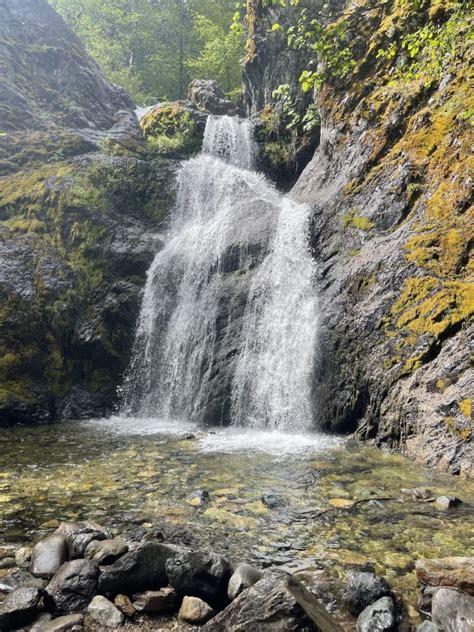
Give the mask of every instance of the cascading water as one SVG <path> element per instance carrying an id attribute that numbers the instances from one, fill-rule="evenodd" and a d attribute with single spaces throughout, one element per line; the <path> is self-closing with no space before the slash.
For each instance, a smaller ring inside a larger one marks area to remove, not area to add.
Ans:
<path id="1" fill-rule="evenodd" d="M 178 197 L 165 246 L 157 255 L 149 270 L 138 324 L 132 362 L 125 383 L 123 412 L 128 415 L 206 421 L 212 408 L 212 421 L 237 425 L 286 430 L 306 430 L 312 422 L 311 385 L 317 327 L 317 308 L 313 285 L 314 266 L 308 247 L 309 208 L 281 195 L 260 175 L 252 171 L 254 159 L 253 130 L 249 121 L 227 116 L 208 118 L 202 152 L 182 165 L 178 178 Z"/>

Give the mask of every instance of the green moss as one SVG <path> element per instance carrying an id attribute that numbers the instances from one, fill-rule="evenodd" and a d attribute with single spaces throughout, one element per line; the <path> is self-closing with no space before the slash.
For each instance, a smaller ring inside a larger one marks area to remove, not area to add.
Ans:
<path id="1" fill-rule="evenodd" d="M 197 125 L 189 110 L 185 109 L 179 102 L 162 104 L 148 113 L 141 119 L 140 124 L 148 143 L 149 152 L 153 155 L 161 155 L 190 154 L 199 150 L 202 142 L 202 134 L 199 130 Z"/>
<path id="2" fill-rule="evenodd" d="M 366 232 L 372 230 L 375 226 L 375 224 L 365 217 L 359 214 L 357 209 L 353 208 L 342 217 L 342 224 L 344 228 L 355 228 L 362 231 Z"/>

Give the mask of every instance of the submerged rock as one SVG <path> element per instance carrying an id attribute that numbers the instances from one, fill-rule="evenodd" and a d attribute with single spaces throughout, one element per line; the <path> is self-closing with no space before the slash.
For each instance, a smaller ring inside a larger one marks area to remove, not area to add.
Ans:
<path id="1" fill-rule="evenodd" d="M 65 613 L 72 613 L 81 611 L 86 608 L 90 601 L 97 594 L 99 570 L 98 566 L 94 561 L 81 559 L 82 560 L 75 560 L 65 563 L 54 576 L 46 589 L 48 600 L 52 605 L 56 612 Z"/>
<path id="2" fill-rule="evenodd" d="M 166 571 L 170 585 L 174 587 L 179 595 L 199 597 L 214 606 L 226 601 L 227 584 L 231 573 L 231 565 L 226 558 L 212 551 L 188 551 L 177 554 L 166 562 Z"/>
<path id="3" fill-rule="evenodd" d="M 40 577 L 49 578 L 57 571 L 68 558 L 68 551 L 67 540 L 65 536 L 57 533 L 53 533 L 37 542 L 33 549 L 31 559 L 30 570 L 33 575 Z"/>
<path id="4" fill-rule="evenodd" d="M 384 578 L 369 572 L 354 572 L 349 575 L 343 599 L 352 614 L 357 615 L 361 613 L 365 608 L 382 597 L 391 595 L 391 591 L 390 587 Z"/>
<path id="5" fill-rule="evenodd" d="M 397 629 L 397 616 L 394 602 L 391 597 L 382 597 L 364 609 L 359 616 L 357 622 L 357 632 L 391 632 Z"/>
<path id="6" fill-rule="evenodd" d="M 147 542 L 136 549 L 127 553 L 111 565 L 106 567 L 101 574 L 99 581 L 100 592 L 116 594 L 121 593 L 130 594 L 146 590 L 159 589 L 168 583 L 166 568 L 167 561 L 172 559 L 177 555 L 177 550 L 163 544 L 152 542 Z"/>
<path id="7" fill-rule="evenodd" d="M 417 560 L 415 564 L 415 570 L 418 578 L 424 583 L 433 586 L 441 586 L 458 588 L 474 596 L 474 557 L 445 557 L 447 558 L 429 559 L 425 559 Z"/>
<path id="8" fill-rule="evenodd" d="M 203 628 L 207 632 L 343 632 L 342 628 L 326 611 L 317 599 L 298 582 L 287 574 L 282 572 L 266 572 L 261 580 L 243 592 Z"/>
<path id="9" fill-rule="evenodd" d="M 19 628 L 30 623 L 35 618 L 42 596 L 42 589 L 31 587 L 19 587 L 8 594 L 4 601 L 0 605 L 0 630 L 5 631 Z"/>
<path id="10" fill-rule="evenodd" d="M 117 628 L 124 624 L 124 614 L 112 603 L 103 596 L 97 595 L 92 600 L 87 608 L 87 612 L 93 620 L 102 626 L 108 628 Z"/>
<path id="11" fill-rule="evenodd" d="M 474 596 L 463 593 L 453 589 L 441 588 L 433 595 L 432 606 L 432 622 L 445 632 L 472 632 L 474 629 Z"/>
<path id="12" fill-rule="evenodd" d="M 205 623 L 211 619 L 215 613 L 211 606 L 201 599 L 197 597 L 192 597 L 184 596 L 182 604 L 178 616 L 180 620 L 193 624 L 201 624 Z"/>

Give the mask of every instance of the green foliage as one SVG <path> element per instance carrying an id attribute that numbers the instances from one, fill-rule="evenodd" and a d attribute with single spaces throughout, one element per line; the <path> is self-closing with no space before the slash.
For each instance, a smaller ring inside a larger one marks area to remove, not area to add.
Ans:
<path id="1" fill-rule="evenodd" d="M 138 102 L 184 98 L 189 81 L 193 78 L 208 78 L 220 80 L 228 91 L 235 89 L 239 84 L 238 64 L 243 51 L 242 32 L 234 24 L 234 0 L 49 0 L 53 6 L 74 29 L 85 44 L 90 54 L 101 64 L 110 80 L 125 87 Z"/>

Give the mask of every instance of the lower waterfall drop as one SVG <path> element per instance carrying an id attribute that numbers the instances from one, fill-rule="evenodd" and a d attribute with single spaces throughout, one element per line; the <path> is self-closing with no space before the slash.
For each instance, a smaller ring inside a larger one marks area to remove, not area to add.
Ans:
<path id="1" fill-rule="evenodd" d="M 254 158 L 253 129 L 251 121 L 227 116 L 210 116 L 207 122 L 202 153 L 184 163 L 179 171 L 177 200 L 164 247 L 156 256 L 148 272 L 130 366 L 125 381 L 122 413 L 127 416 L 150 417 L 208 422 L 290 431 L 307 431 L 313 422 L 312 387 L 317 329 L 317 303 L 313 285 L 314 265 L 308 246 L 309 207 L 279 194 L 263 176 L 253 171 Z"/>

